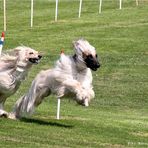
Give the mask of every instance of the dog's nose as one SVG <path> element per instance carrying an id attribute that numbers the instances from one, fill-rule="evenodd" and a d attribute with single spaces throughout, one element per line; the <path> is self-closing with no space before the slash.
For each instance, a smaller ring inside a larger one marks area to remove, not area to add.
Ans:
<path id="1" fill-rule="evenodd" d="M 41 59 L 43 57 L 40 55 L 38 55 L 38 58 Z"/>

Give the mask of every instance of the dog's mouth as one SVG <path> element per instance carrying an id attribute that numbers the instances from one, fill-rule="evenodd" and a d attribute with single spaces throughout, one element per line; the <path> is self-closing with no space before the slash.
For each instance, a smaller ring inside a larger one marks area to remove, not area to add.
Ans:
<path id="1" fill-rule="evenodd" d="M 98 71 L 97 70 L 100 66 L 100 64 L 98 63 L 90 62 L 86 62 L 86 66 L 92 70 L 94 71 Z"/>
<path id="2" fill-rule="evenodd" d="M 28 61 L 34 64 L 38 64 L 40 60 L 42 57 L 40 54 L 37 58 L 31 58 L 27 59 L 30 60 Z"/>
<path id="3" fill-rule="evenodd" d="M 98 63 L 97 55 L 95 58 L 91 55 L 87 55 L 89 56 L 85 56 L 84 60 L 85 62 L 87 67 L 94 71 L 96 71 L 100 66 L 99 61 Z"/>
<path id="4" fill-rule="evenodd" d="M 97 71 L 98 68 L 94 67 L 90 68 L 94 71 Z"/>
<path id="5" fill-rule="evenodd" d="M 34 64 L 38 64 L 39 63 L 39 59 L 37 58 L 29 58 L 29 62 L 30 62 Z"/>
<path id="6" fill-rule="evenodd" d="M 38 64 L 40 60 L 39 58 L 29 58 L 29 62 L 31 62 L 33 64 Z"/>

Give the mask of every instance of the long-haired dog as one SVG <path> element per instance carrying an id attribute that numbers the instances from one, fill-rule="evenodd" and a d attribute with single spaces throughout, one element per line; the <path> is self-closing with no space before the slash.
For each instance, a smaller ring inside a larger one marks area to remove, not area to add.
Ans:
<path id="1" fill-rule="evenodd" d="M 12 95 L 16 92 L 20 85 L 22 80 L 24 80 L 27 75 L 28 72 L 32 65 L 33 64 L 37 64 L 39 61 L 41 57 L 37 51 L 28 47 L 22 46 L 20 46 L 12 50 L 6 54 L 2 54 L 0 57 L 0 117 L 3 116 L 7 117 L 8 115 L 8 113 L 2 108 L 4 108 L 4 104 L 7 98 Z"/>
<path id="2" fill-rule="evenodd" d="M 97 56 L 95 48 L 91 45 L 90 46 L 89 42 L 83 39 L 79 39 L 72 44 L 74 44 L 75 54 L 72 56 L 66 56 L 63 52 L 61 55 L 59 61 L 58 59 L 54 68 L 43 71 L 40 72 L 33 81 L 31 86 L 28 92 L 17 101 L 13 110 L 9 117 L 13 119 L 18 118 L 22 116 L 24 112 L 27 113 L 32 113 L 35 107 L 36 107 L 41 103 L 44 98 L 48 96 L 52 93 L 56 95 L 56 96 L 60 98 L 64 96 L 69 95 L 69 93 L 75 95 L 75 100 L 80 104 L 86 106 L 88 106 L 91 99 L 94 98 L 94 93 L 92 85 L 92 75 L 91 70 L 96 71 L 100 66 Z"/>

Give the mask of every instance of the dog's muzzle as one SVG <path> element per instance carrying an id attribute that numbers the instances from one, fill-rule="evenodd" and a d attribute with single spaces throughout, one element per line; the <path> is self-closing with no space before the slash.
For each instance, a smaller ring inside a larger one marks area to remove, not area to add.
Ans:
<path id="1" fill-rule="evenodd" d="M 97 58 L 95 58 L 90 55 L 86 57 L 84 61 L 85 61 L 87 67 L 93 70 L 94 71 L 95 71 L 100 67 L 100 63 L 99 63 Z"/>
<path id="2" fill-rule="evenodd" d="M 29 58 L 29 61 L 34 64 L 38 64 L 41 58 L 42 58 L 41 54 L 40 56 L 39 54 L 37 58 Z"/>

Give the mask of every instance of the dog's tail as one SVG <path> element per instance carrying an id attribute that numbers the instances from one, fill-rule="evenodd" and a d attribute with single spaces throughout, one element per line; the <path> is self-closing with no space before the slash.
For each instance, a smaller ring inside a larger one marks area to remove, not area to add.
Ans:
<path id="1" fill-rule="evenodd" d="M 26 95 L 23 96 L 22 99 L 23 102 L 21 106 L 21 111 L 26 114 L 30 114 L 29 115 L 33 113 L 34 112 L 36 97 L 34 96 L 38 93 L 36 92 L 37 90 L 35 84 L 35 83 L 33 80 L 31 87 Z"/>
<path id="2" fill-rule="evenodd" d="M 36 86 L 34 86 L 35 84 L 33 80 L 31 87 L 28 92 L 17 101 L 15 105 L 13 110 L 13 114 L 15 114 L 16 118 L 22 117 L 23 116 L 27 116 L 33 114 L 35 106 L 35 96 L 34 98 L 35 92 L 33 88 Z"/>

